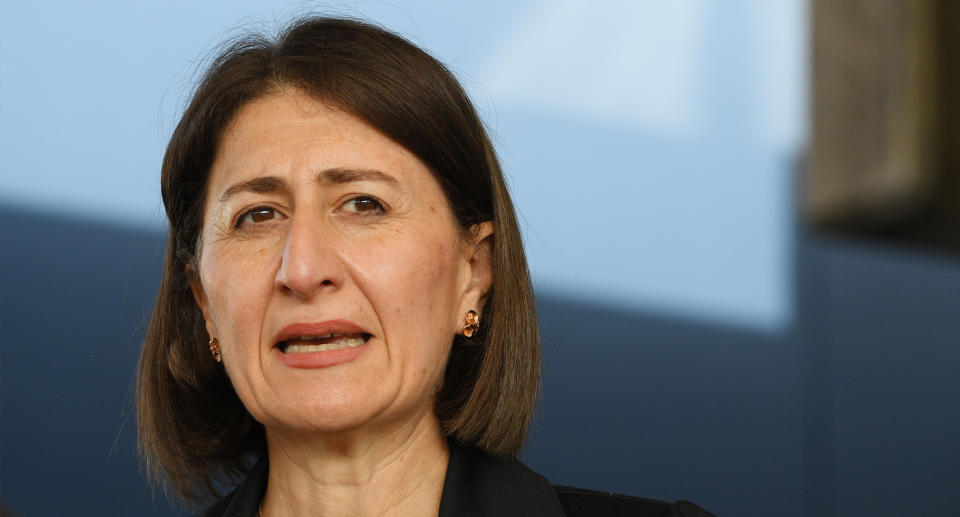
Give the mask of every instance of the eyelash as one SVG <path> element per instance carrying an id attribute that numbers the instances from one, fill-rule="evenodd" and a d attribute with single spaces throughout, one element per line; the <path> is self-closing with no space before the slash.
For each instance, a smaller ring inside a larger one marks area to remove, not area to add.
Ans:
<path id="1" fill-rule="evenodd" d="M 386 211 L 384 204 L 378 199 L 372 196 L 366 195 L 363 195 L 352 198 L 342 205 L 341 208 L 351 203 L 356 203 L 359 201 L 371 202 L 375 211 L 376 211 L 377 215 L 383 215 Z M 369 215 L 366 210 L 362 211 L 356 209 L 356 213 L 363 215 Z"/>
<path id="2" fill-rule="evenodd" d="M 238 217 L 234 226 L 237 229 L 241 229 L 244 224 L 263 224 L 264 221 L 257 222 L 252 220 L 248 222 L 247 219 L 258 213 L 270 212 L 274 215 L 265 222 L 271 221 L 280 215 L 278 210 L 269 206 L 258 206 L 241 213 Z"/>
<path id="3" fill-rule="evenodd" d="M 243 212 L 238 217 L 233 227 L 240 229 L 245 223 L 250 224 L 264 224 L 275 219 L 280 213 L 276 208 L 268 206 L 258 206 Z M 361 195 L 350 199 L 341 205 L 341 209 L 351 203 L 366 202 L 372 203 L 373 210 L 371 211 L 354 209 L 354 213 L 363 216 L 373 215 L 366 212 L 375 212 L 376 215 L 382 215 L 386 213 L 386 209 L 383 203 L 378 199 L 372 196 L 366 195 Z M 262 213 L 269 212 L 274 215 L 265 221 L 247 221 L 248 217 L 251 217 L 258 213 Z"/>

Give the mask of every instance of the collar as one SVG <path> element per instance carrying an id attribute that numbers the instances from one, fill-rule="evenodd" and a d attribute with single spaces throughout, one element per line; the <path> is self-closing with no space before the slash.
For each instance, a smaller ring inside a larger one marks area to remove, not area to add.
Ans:
<path id="1" fill-rule="evenodd" d="M 459 444 L 450 440 L 450 457 L 440 504 L 439 517 L 487 517 L 513 515 L 528 517 L 563 517 L 563 510 L 552 486 L 546 479 L 515 460 L 500 461 L 479 449 Z"/>
<path id="2" fill-rule="evenodd" d="M 479 449 L 461 444 L 450 439 L 450 457 L 443 488 L 438 517 L 487 517 L 516 515 L 526 517 L 564 517 L 563 510 L 552 486 L 546 479 L 515 460 L 500 461 Z M 204 517 L 257 517 L 259 503 L 265 491 L 268 477 L 268 461 L 262 457 L 250 471 L 246 479 L 234 492 L 208 511 Z"/>

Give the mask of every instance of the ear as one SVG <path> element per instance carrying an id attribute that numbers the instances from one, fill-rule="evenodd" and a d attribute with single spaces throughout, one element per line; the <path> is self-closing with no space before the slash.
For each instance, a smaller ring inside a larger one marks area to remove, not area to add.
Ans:
<path id="1" fill-rule="evenodd" d="M 185 271 L 194 299 L 201 311 L 204 319 L 207 332 L 210 337 L 216 337 L 218 335 L 210 317 L 209 307 L 209 303 L 200 280 L 199 272 L 195 268 L 192 263 L 188 263 L 185 267 Z"/>
<path id="2" fill-rule="evenodd" d="M 487 221 L 471 226 L 471 238 L 467 245 L 467 255 L 470 278 L 463 296 L 464 312 L 471 309 L 481 312 L 493 283 L 493 266 L 492 261 L 494 237 L 494 226 L 492 221 Z"/>

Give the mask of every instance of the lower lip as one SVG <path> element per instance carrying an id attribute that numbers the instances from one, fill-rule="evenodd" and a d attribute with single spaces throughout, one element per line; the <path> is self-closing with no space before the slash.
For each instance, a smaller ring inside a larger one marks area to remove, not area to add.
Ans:
<path id="1" fill-rule="evenodd" d="M 280 354 L 281 361 L 288 367 L 309 369 L 314 368 L 322 368 L 334 366 L 340 364 L 351 362 L 368 349 L 368 342 L 356 347 L 349 347 L 333 350 L 312 352 L 296 353 L 285 353 L 278 348 L 273 348 L 273 353 Z"/>

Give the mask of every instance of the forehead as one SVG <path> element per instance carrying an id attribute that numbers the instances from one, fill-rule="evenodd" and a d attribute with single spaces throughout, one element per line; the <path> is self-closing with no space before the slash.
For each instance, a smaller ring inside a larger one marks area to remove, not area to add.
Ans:
<path id="1" fill-rule="evenodd" d="M 282 176 L 319 171 L 331 168 L 374 169 L 384 171 L 404 183 L 435 182 L 428 168 L 412 153 L 360 118 L 333 104 L 315 99 L 296 89 L 288 89 L 251 101 L 242 107 L 223 133 L 211 171 L 210 184 L 211 191 L 224 188 L 227 183 L 263 175 Z"/>

